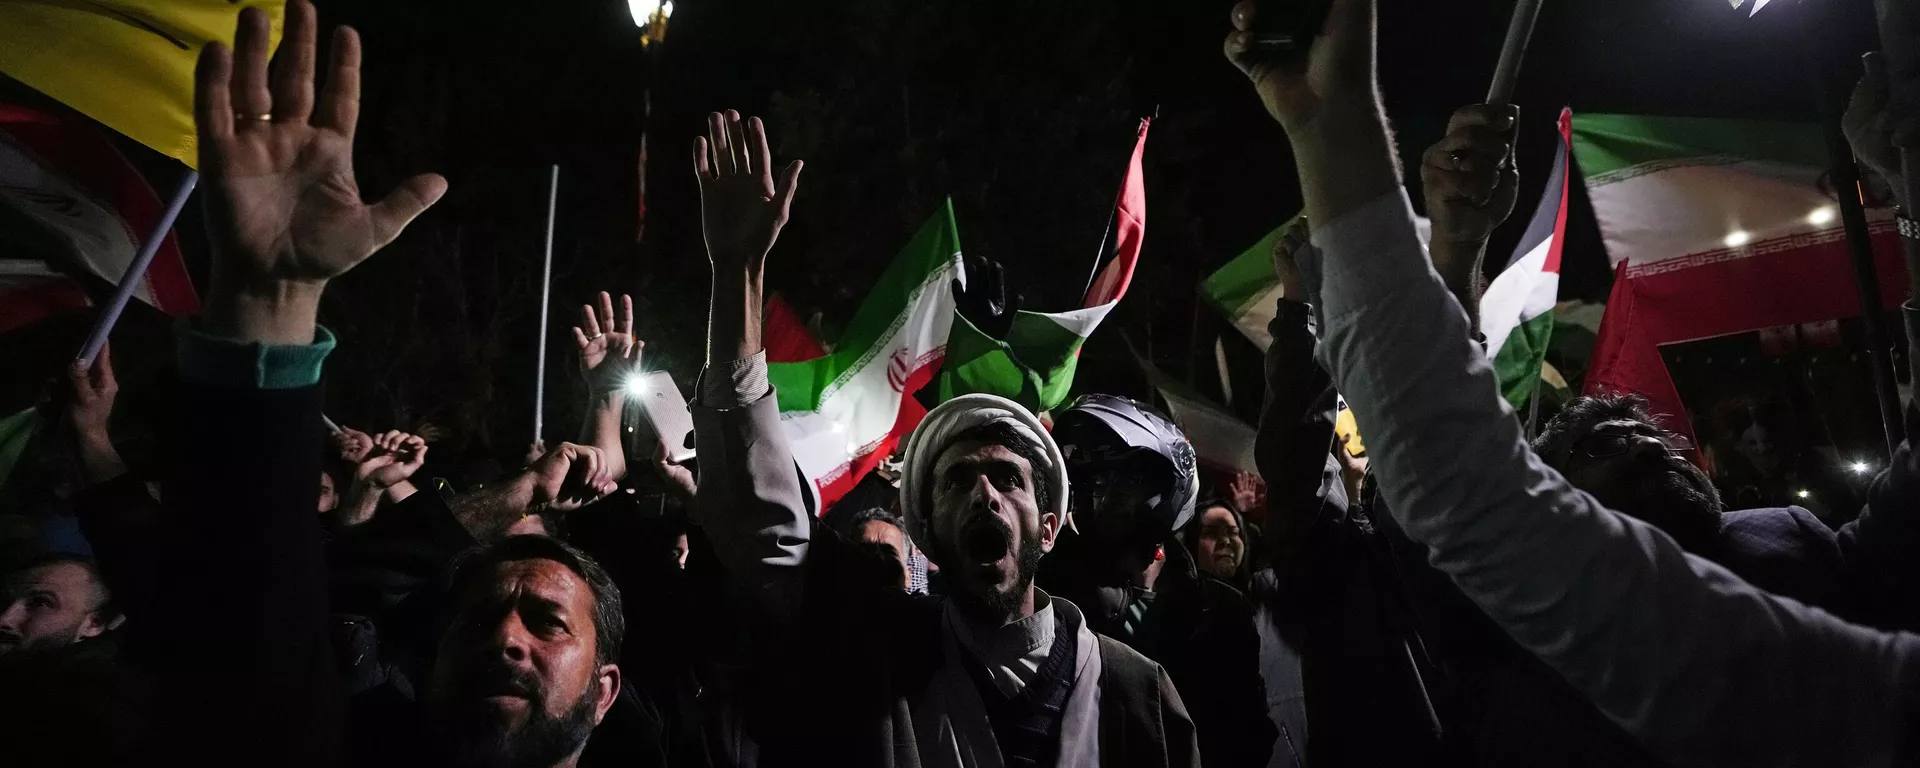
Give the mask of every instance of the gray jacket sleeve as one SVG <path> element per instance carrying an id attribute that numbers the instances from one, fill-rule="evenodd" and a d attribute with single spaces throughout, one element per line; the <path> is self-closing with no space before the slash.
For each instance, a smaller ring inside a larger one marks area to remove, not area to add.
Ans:
<path id="1" fill-rule="evenodd" d="M 1467 318 L 1426 262 L 1404 192 L 1398 190 L 1315 230 L 1318 255 L 1301 264 L 1310 288 L 1319 295 L 1324 331 L 1320 352 L 1364 430 L 1384 496 L 1408 535 L 1428 548 L 1429 559 L 1523 646 L 1543 659 L 1651 750 L 1676 764 L 1737 766 L 1882 765 L 1916 757 L 1900 743 L 1915 720 L 1911 699 L 1920 689 L 1920 636 L 1871 631 L 1754 588 L 1713 563 L 1685 554 L 1667 535 L 1601 506 L 1536 459 L 1498 392 L 1490 364 L 1469 339 Z"/>
<path id="2" fill-rule="evenodd" d="M 766 384 L 765 359 L 757 358 L 707 370 L 697 403 L 692 407 L 700 467 L 695 513 L 724 568 L 777 619 L 791 618 L 800 606 L 811 529 L 805 494 L 786 434 L 782 428 L 775 394 Z M 733 381 L 714 381 L 717 374 Z"/>

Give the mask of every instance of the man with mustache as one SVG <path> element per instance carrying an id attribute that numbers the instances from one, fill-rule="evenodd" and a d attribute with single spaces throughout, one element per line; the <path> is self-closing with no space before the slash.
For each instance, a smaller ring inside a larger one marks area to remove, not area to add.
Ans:
<path id="1" fill-rule="evenodd" d="M 942 569 L 949 597 L 915 596 L 870 578 L 857 549 L 813 520 L 767 375 L 760 334 L 764 261 L 786 220 L 801 166 L 796 161 L 775 177 L 762 124 L 731 112 L 709 116 L 709 134 L 695 149 L 706 238 L 713 271 L 708 360 L 693 410 L 702 464 L 696 511 L 721 564 L 760 608 L 763 695 L 752 698 L 744 719 L 760 747 L 760 764 L 973 766 L 1034 765 L 1191 766 L 1200 760 L 1191 720 L 1163 669 L 1123 645 L 1092 633 L 1079 608 L 1033 587 L 1037 567 L 1069 520 L 1065 459 L 1039 419 L 1016 403 L 984 394 L 956 398 L 930 411 L 909 442 L 900 494 L 908 533 Z"/>
<path id="2" fill-rule="evenodd" d="M 620 592 L 606 572 L 587 555 L 554 538 L 526 534 L 509 538 L 465 557 L 453 572 L 449 618 L 441 638 L 427 693 L 427 718 L 432 749 L 451 766 L 563 766 L 576 764 L 591 734 L 621 693 L 621 673 L 617 663 L 626 628 Z"/>

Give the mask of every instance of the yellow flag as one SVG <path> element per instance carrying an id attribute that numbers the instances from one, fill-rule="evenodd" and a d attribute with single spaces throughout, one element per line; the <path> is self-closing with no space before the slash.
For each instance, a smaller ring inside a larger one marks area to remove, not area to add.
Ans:
<path id="1" fill-rule="evenodd" d="M 0 44 L 0 71 L 120 132 L 191 167 L 197 166 L 197 145 L 192 111 L 195 62 L 204 44 L 216 40 L 232 45 L 238 14 L 245 6 L 257 6 L 271 15 L 273 43 L 278 45 L 284 8 L 284 0 L 34 0 L 30 2 L 0 1 L 0 30 L 5 30 L 6 44 Z"/>

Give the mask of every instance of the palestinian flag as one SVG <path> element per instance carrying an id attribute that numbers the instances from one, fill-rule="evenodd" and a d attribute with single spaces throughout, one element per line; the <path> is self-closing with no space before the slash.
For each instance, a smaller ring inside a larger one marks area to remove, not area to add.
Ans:
<path id="1" fill-rule="evenodd" d="M 924 225 L 884 273 L 857 311 L 832 353 L 806 362 L 769 364 L 769 373 L 800 470 L 815 484 L 822 513 L 889 455 L 926 415 L 912 394 L 929 383 L 944 361 L 955 305 L 950 283 L 960 275 L 960 246 L 950 201 Z"/>
<path id="2" fill-rule="evenodd" d="M 1017 313 L 1005 339 L 993 339 L 956 312 L 953 324 L 953 337 L 947 365 L 940 378 L 940 399 L 945 400 L 967 393 L 989 393 L 1012 399 L 1037 412 L 1050 410 L 1065 402 L 1070 392 L 1082 345 L 1127 292 L 1144 240 L 1146 207 L 1142 161 L 1151 120 L 1140 122 L 1136 142 L 1094 274 L 1079 310 L 1049 314 L 1024 311 Z"/>
<path id="3" fill-rule="evenodd" d="M 0 2 L 0 30 L 6 30 L 6 45 L 0 45 L 0 71 L 127 136 L 192 167 L 198 165 L 196 135 L 192 112 L 194 68 L 202 46 L 215 40 L 232 45 L 238 15 L 245 6 L 257 7 L 270 14 L 272 42 L 277 45 L 284 9 L 282 0 L 98 0 L 90 2 Z"/>
<path id="4" fill-rule="evenodd" d="M 1558 120 L 1560 144 L 1540 204 L 1509 261 L 1482 296 L 1480 307 L 1481 328 L 1487 340 L 1487 357 L 1492 361 L 1505 400 L 1520 409 L 1538 386 L 1554 322 L 1566 221 L 1570 171 L 1571 111 L 1564 109 Z"/>
<path id="5" fill-rule="evenodd" d="M 1829 160 L 1819 127 L 1811 124 L 1619 115 L 1584 115 L 1573 126 L 1573 143 L 1616 276 L 1587 377 L 1586 391 L 1625 391 L 1645 395 L 1676 430 L 1692 431 L 1658 346 L 1787 325 L 1828 321 L 1860 315 L 1861 307 L 1833 191 L 1822 185 Z M 1898 307 L 1905 289 L 1905 269 L 1889 209 L 1868 210 L 1882 295 L 1880 310 Z"/>

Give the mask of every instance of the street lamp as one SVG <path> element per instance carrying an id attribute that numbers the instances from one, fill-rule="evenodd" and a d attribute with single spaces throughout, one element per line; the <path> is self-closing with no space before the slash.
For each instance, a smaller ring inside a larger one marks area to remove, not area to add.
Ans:
<path id="1" fill-rule="evenodd" d="M 628 0 L 629 9 L 634 22 L 641 30 L 641 40 L 643 47 L 663 40 L 669 19 L 673 13 L 674 5 L 670 0 Z"/>

